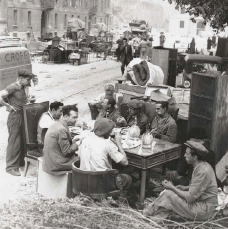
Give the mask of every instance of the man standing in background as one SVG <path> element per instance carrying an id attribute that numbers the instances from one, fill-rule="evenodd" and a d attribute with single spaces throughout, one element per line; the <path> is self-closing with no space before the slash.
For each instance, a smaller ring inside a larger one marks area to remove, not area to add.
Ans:
<path id="1" fill-rule="evenodd" d="M 123 38 L 123 44 L 120 48 L 120 60 L 122 64 L 121 66 L 121 70 L 122 74 L 124 74 L 125 66 L 126 66 L 130 63 L 133 58 L 132 51 L 132 47 L 128 44 L 127 39 L 128 38 Z"/>
<path id="2" fill-rule="evenodd" d="M 9 135 L 6 156 L 6 172 L 14 176 L 21 176 L 19 169 L 20 163 L 20 157 L 23 150 L 23 138 L 22 125 L 23 113 L 22 109 L 25 104 L 30 100 L 30 102 L 35 102 L 35 97 L 29 97 L 28 92 L 28 87 L 31 86 L 31 80 L 35 75 L 27 70 L 22 70 L 18 72 L 18 77 L 16 81 L 5 88 L 4 90 L 0 91 L 0 105 L 6 106 L 6 110 L 10 113 L 9 114 L 7 122 L 8 131 Z M 9 100 L 6 103 L 5 99 Z"/>

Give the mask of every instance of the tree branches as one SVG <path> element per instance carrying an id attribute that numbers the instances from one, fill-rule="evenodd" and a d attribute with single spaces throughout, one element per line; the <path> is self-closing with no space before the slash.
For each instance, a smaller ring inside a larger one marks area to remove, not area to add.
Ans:
<path id="1" fill-rule="evenodd" d="M 222 30 L 227 26 L 228 22 L 228 0 L 168 0 L 169 2 L 170 3 L 175 2 L 177 7 L 184 8 L 185 8 L 186 12 L 190 14 L 192 16 L 191 21 L 195 21 L 196 17 L 201 16 L 203 17 L 205 23 L 210 22 L 211 27 L 220 30 Z"/>

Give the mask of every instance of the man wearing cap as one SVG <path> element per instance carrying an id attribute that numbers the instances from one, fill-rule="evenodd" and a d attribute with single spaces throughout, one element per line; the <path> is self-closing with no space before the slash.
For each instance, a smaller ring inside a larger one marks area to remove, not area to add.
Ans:
<path id="1" fill-rule="evenodd" d="M 121 135 L 118 133 L 116 133 L 115 138 L 115 145 L 109 138 L 110 134 L 115 125 L 110 119 L 104 118 L 100 118 L 95 122 L 94 129 L 94 133 L 92 133 L 88 136 L 84 138 L 81 145 L 79 150 L 80 164 L 80 169 L 87 171 L 104 171 L 112 169 L 112 160 L 115 162 L 120 164 L 124 166 L 128 166 L 128 160 L 126 155 L 122 147 L 121 142 Z M 126 191 L 130 188 L 132 181 L 130 176 L 125 174 L 119 174 L 116 183 L 117 187 L 123 190 L 122 195 L 126 194 Z"/>
<path id="2" fill-rule="evenodd" d="M 35 102 L 35 98 L 33 95 L 32 97 L 28 95 L 28 87 L 31 86 L 31 80 L 36 76 L 27 70 L 18 71 L 18 76 L 17 81 L 7 86 L 4 90 L 0 91 L 0 104 L 7 107 L 5 108 L 9 113 L 7 124 L 9 136 L 8 141 L 6 156 L 6 172 L 12 175 L 17 176 L 21 175 L 19 171 L 20 159 L 21 152 L 23 151 L 22 128 L 22 117 L 23 119 L 22 110 L 23 106 L 29 102 Z M 7 99 L 7 101 L 4 100 Z"/>
<path id="3" fill-rule="evenodd" d="M 175 120 L 169 115 L 168 110 L 169 105 L 168 102 L 158 102 L 156 105 L 156 111 L 157 115 L 153 120 L 151 124 L 151 132 L 154 137 L 166 141 L 174 143 L 176 141 L 177 131 L 177 126 Z"/>
<path id="4" fill-rule="evenodd" d="M 127 123 L 125 119 L 121 115 L 117 108 L 115 107 L 116 103 L 115 99 L 112 97 L 111 97 L 107 99 L 102 103 L 102 109 L 101 109 L 99 114 L 97 118 L 97 120 L 101 118 L 107 118 L 113 121 L 114 122 L 116 127 L 126 127 L 127 125 Z"/>
<path id="5" fill-rule="evenodd" d="M 140 129 L 140 133 L 142 134 L 144 133 L 146 129 L 146 125 L 148 124 L 148 117 L 143 113 L 142 109 L 143 105 L 141 101 L 136 99 L 132 99 L 134 100 L 130 100 L 127 105 L 128 105 L 129 109 L 129 114 L 127 118 L 127 125 L 130 126 L 134 125 L 136 124 Z"/>
<path id="6" fill-rule="evenodd" d="M 185 186 L 189 186 L 189 185 L 191 181 L 193 170 L 193 168 L 191 164 L 188 164 L 185 157 L 181 158 L 178 164 L 177 169 L 176 171 L 166 171 L 166 178 L 174 184 L 174 186 L 181 185 Z M 208 153 L 205 158 L 205 161 L 209 164 L 210 164 L 212 168 L 214 171 L 216 178 L 218 187 L 222 187 L 222 183 L 221 182 L 217 177 L 215 171 L 215 154 L 213 150 L 208 149 Z M 204 145 L 206 147 L 204 142 L 203 146 Z"/>
<path id="7" fill-rule="evenodd" d="M 105 98 L 106 99 L 107 99 L 111 97 L 115 99 L 117 102 L 119 98 L 120 97 L 124 96 L 120 93 L 116 93 L 114 92 L 115 90 L 113 85 L 109 84 L 107 86 L 106 84 L 104 88 L 105 92 L 105 93 L 100 94 L 97 98 L 90 102 L 91 106 L 92 105 L 96 104 L 97 108 L 100 109 L 102 108 L 102 105 L 101 105 Z"/>
<path id="8" fill-rule="evenodd" d="M 217 204 L 217 184 L 214 172 L 211 166 L 203 160 L 208 153 L 207 149 L 201 144 L 196 142 L 188 141 L 184 144 L 187 146 L 185 156 L 187 163 L 192 165 L 194 170 L 193 171 L 192 178 L 191 182 L 189 186 L 175 186 L 169 181 L 163 181 L 162 183 L 166 190 L 160 194 L 160 195 L 154 202 L 144 209 L 143 214 L 146 216 L 150 216 L 157 217 L 161 219 L 168 218 L 171 213 L 174 213 L 187 218 L 191 220 L 204 221 L 208 220 L 212 216 L 214 211 Z"/>

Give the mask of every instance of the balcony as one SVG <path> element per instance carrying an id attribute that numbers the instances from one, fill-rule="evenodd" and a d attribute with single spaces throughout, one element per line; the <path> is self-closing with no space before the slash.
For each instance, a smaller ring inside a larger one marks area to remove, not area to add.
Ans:
<path id="1" fill-rule="evenodd" d="M 42 10 L 50 10 L 54 9 L 56 1 L 54 0 L 41 0 L 41 6 Z"/>

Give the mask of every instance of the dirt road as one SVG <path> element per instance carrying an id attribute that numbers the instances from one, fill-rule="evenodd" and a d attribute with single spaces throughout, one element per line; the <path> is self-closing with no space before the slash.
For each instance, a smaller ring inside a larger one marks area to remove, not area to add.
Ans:
<path id="1" fill-rule="evenodd" d="M 120 76 L 120 63 L 113 60 L 107 60 L 105 61 L 101 61 L 79 66 L 74 66 L 69 64 L 55 65 L 50 65 L 38 63 L 33 63 L 33 72 L 38 75 L 39 85 L 31 90 L 35 95 L 37 99 L 37 102 L 48 101 L 52 102 L 56 100 L 62 101 L 65 104 L 71 104 L 78 103 L 79 111 L 79 116 L 87 120 L 90 120 L 90 114 L 87 103 L 104 91 L 104 85 L 107 83 L 111 83 L 114 85 L 116 78 Z M 0 178 L 1 182 L 0 197 L 0 204 L 7 202 L 10 200 L 15 200 L 23 196 L 30 195 L 36 195 L 35 190 L 36 178 L 30 175 L 35 173 L 30 168 L 29 177 L 13 177 L 5 172 L 5 157 L 8 134 L 6 124 L 8 114 L 3 106 L 0 109 Z"/>

